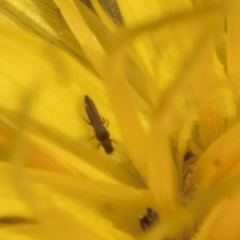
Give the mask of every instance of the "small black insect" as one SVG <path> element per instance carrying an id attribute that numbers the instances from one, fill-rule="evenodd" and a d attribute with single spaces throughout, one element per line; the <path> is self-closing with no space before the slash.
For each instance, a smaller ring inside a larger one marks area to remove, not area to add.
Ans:
<path id="1" fill-rule="evenodd" d="M 104 123 L 105 123 L 109 124 L 102 118 L 100 116 L 94 103 L 90 97 L 86 95 L 84 98 L 85 106 L 86 111 L 90 122 L 88 123 L 93 126 L 96 136 L 97 139 L 101 144 L 107 154 L 111 154 L 114 150 L 113 146 L 112 145 L 112 141 L 110 138 L 110 134 L 109 132 L 104 125 Z"/>
<path id="2" fill-rule="evenodd" d="M 10 225 L 31 224 L 36 224 L 37 222 L 36 220 L 28 218 L 16 216 L 1 216 L 0 219 L 0 225 Z"/>
<path id="3" fill-rule="evenodd" d="M 194 155 L 192 151 L 190 150 L 189 150 L 185 153 L 184 158 L 184 162 L 186 162 L 191 159 Z"/>
<path id="4" fill-rule="evenodd" d="M 140 222 L 141 228 L 144 230 L 142 231 L 146 231 L 152 227 L 158 220 L 159 219 L 158 214 L 156 211 L 151 208 L 148 207 L 145 215 L 141 216 L 140 218 Z"/>

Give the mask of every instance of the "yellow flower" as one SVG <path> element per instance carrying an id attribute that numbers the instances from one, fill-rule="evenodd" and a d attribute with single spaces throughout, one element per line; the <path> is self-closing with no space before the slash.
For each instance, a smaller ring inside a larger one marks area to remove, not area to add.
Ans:
<path id="1" fill-rule="evenodd" d="M 240 234 L 238 226 L 239 206 L 239 126 L 238 121 L 239 69 L 238 65 L 239 47 L 239 15 L 240 5 L 237 1 L 165 0 L 110 1 L 24 0 L 4 0 L 1 5 L 0 40 L 1 61 L 0 66 L 1 85 L 0 92 L 0 177 L 1 181 L 0 198 L 0 236 L 4 239 L 25 240 L 36 239 L 57 240 L 74 239 L 142 239 L 151 240 L 164 239 L 195 239 L 199 240 L 226 239 L 238 239 Z M 95 134 L 92 127 L 83 120 L 88 118 L 84 104 L 86 94 L 92 99 L 102 117 L 110 122 L 109 130 L 114 152 L 107 155 L 103 148 L 97 149 L 97 139 L 89 139 Z"/>

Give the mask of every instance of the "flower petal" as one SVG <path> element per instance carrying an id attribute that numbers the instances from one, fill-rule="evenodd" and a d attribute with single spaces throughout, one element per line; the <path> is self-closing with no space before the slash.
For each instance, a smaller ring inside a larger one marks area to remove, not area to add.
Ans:
<path id="1" fill-rule="evenodd" d="M 74 178 L 62 175 L 33 170 L 28 170 L 0 162 L 0 175 L 8 179 L 16 188 L 15 190 L 28 205 L 35 215 L 36 221 L 40 223 L 53 225 L 56 224 L 46 217 L 52 212 L 54 218 L 55 207 L 58 214 L 63 215 L 60 220 L 64 222 L 64 214 L 68 215 L 73 221 L 78 221 L 90 229 L 96 224 L 100 227 L 94 230 L 99 233 L 107 231 L 117 231 L 132 235 L 138 235 L 142 231 L 139 224 L 139 217 L 145 210 L 149 206 L 155 207 L 155 203 L 147 190 L 139 190 L 123 186 L 119 186 L 92 181 L 80 176 Z M 11 208 L 5 208 L 5 215 L 9 213 Z M 13 175 L 14 171 L 18 171 L 18 173 Z"/>
<path id="2" fill-rule="evenodd" d="M 95 96 L 100 110 L 111 122 L 111 131 L 112 135 L 116 141 L 121 140 L 112 116 L 110 105 L 106 97 L 104 86 L 94 75 L 72 58 L 57 48 L 50 44 L 21 30 L 13 31 L 1 27 L 0 49 L 2 57 L 0 63 L 0 67 L 2 79 L 0 93 L 1 97 L 0 101 L 2 118 L 5 122 L 15 125 L 19 121 L 18 113 L 21 108 L 22 97 L 38 82 L 40 90 L 38 99 L 33 103 L 33 107 L 29 114 L 27 127 L 29 132 L 44 141 L 45 147 L 48 141 L 52 142 L 93 166 L 99 168 L 104 172 L 122 180 L 126 183 L 133 185 L 144 186 L 139 176 L 126 158 L 122 159 L 121 152 L 120 155 L 110 157 L 93 147 L 91 147 L 92 143 L 86 139 L 92 135 L 92 129 L 80 118 L 86 114 L 84 109 L 83 96 L 90 92 Z M 81 172 L 81 163 L 74 157 L 69 159 L 69 165 Z M 66 165 L 69 157 L 67 153 L 63 158 Z M 58 147 L 60 157 L 63 152 Z M 51 150 L 51 143 L 47 148 Z M 82 169 L 83 173 L 87 168 Z M 119 176 L 117 172 L 121 173 Z"/>
<path id="3" fill-rule="evenodd" d="M 63 18 L 57 6 L 51 1 L 42 1 L 22 0 L 18 1 L 6 0 L 1 6 L 5 11 L 12 19 L 17 24 L 21 26 L 25 26 L 29 31 L 29 29 L 46 39 L 50 42 L 56 44 L 75 57 L 86 67 L 96 75 L 96 72 L 91 65 L 82 49 L 79 45 L 76 40 Z"/>

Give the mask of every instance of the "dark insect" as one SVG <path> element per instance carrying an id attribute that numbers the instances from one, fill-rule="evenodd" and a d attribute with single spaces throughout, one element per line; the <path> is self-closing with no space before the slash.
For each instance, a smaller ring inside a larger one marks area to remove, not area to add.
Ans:
<path id="1" fill-rule="evenodd" d="M 93 126 L 96 136 L 97 139 L 101 144 L 107 154 L 111 154 L 114 150 L 113 146 L 112 145 L 112 141 L 110 138 L 110 134 L 109 132 L 104 125 L 106 123 L 108 126 L 108 122 L 107 122 L 102 118 L 100 116 L 94 103 L 90 97 L 86 95 L 84 98 L 85 104 L 85 108 L 90 122 L 88 122 L 89 124 Z"/>
<path id="2" fill-rule="evenodd" d="M 27 224 L 35 224 L 38 222 L 33 219 L 26 218 L 22 217 L 14 216 L 3 216 L 1 217 L 0 218 L 0 225 L 10 225 Z"/>
<path id="3" fill-rule="evenodd" d="M 151 208 L 147 208 L 147 210 L 146 214 L 140 217 L 140 222 L 141 228 L 144 230 L 142 231 L 147 231 L 149 229 L 159 220 L 158 213 Z"/>
<path id="4" fill-rule="evenodd" d="M 185 162 L 191 159 L 194 155 L 191 150 L 190 150 L 186 152 L 184 156 L 184 162 Z"/>

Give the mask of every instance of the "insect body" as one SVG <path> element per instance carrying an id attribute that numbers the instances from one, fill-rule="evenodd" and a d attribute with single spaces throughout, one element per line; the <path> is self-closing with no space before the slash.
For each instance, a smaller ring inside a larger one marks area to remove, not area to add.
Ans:
<path id="1" fill-rule="evenodd" d="M 147 210 L 146 214 L 140 217 L 140 222 L 141 228 L 145 231 L 146 231 L 150 228 L 157 222 L 159 218 L 158 217 L 158 213 L 154 210 L 151 208 L 147 208 Z"/>
<path id="2" fill-rule="evenodd" d="M 84 98 L 85 106 L 86 111 L 91 125 L 93 126 L 96 136 L 97 139 L 101 144 L 107 154 L 111 154 L 114 150 L 113 146 L 112 145 L 112 141 L 110 138 L 110 134 L 109 132 L 103 124 L 107 122 L 105 120 L 101 118 L 94 103 L 90 97 L 86 95 Z"/>

